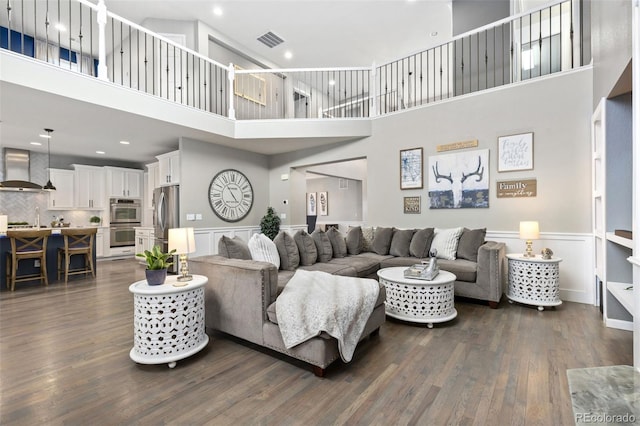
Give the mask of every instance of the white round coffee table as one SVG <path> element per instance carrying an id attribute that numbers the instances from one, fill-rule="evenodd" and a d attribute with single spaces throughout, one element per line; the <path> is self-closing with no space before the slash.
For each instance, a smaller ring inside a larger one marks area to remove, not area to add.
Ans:
<path id="1" fill-rule="evenodd" d="M 450 272 L 442 271 L 431 281 L 403 277 L 407 267 L 393 267 L 382 269 L 377 272 L 380 282 L 385 286 L 387 294 L 385 305 L 386 314 L 394 318 L 417 323 L 426 323 L 429 328 L 433 328 L 433 324 L 452 320 L 458 315 L 454 305 L 454 283 L 456 276 Z"/>
<path id="2" fill-rule="evenodd" d="M 130 358 L 137 363 L 148 364 L 160 364 L 167 363 L 170 368 L 174 368 L 177 360 L 183 359 L 196 353 L 207 345 L 209 338 L 205 331 L 205 314 L 204 287 L 208 281 L 207 277 L 199 275 L 194 275 L 192 280 L 185 282 L 178 282 L 175 274 L 167 277 L 165 284 L 149 286 L 146 280 L 139 281 L 132 284 L 129 289 L 134 295 L 134 346 L 130 352 Z"/>

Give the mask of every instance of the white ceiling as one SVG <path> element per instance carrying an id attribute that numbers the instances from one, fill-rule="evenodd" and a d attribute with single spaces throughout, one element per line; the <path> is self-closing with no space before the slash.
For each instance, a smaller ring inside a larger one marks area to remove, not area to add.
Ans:
<path id="1" fill-rule="evenodd" d="M 194 0 L 165 1 L 160 0 L 105 0 L 109 10 L 141 25 L 146 18 L 193 21 L 200 20 L 210 27 L 228 43 L 257 59 L 281 68 L 365 66 L 378 65 L 441 43 L 451 37 L 451 19 L 450 0 L 231 0 L 214 1 Z M 46 152 L 46 142 L 38 148 L 29 144 L 33 141 L 45 141 L 37 136 L 46 127 L 54 129 L 52 154 L 68 155 L 144 163 L 152 160 L 158 153 L 176 149 L 179 137 L 183 136 L 216 143 L 238 146 L 238 141 L 115 110 L 107 110 L 103 107 L 0 82 L 0 142 L 2 146 Z M 269 141 L 274 149 L 265 151 L 264 145 L 244 141 L 241 148 L 266 153 L 295 149 L 296 142 L 290 141 Z M 272 31 L 286 41 L 272 50 L 255 39 L 268 31 Z M 221 6 L 223 16 L 213 15 L 213 6 Z M 135 145 L 123 146 L 117 143 L 121 140 L 136 141 Z M 286 49 L 293 53 L 291 61 L 282 57 Z M 98 149 L 106 151 L 104 156 L 94 153 Z"/>

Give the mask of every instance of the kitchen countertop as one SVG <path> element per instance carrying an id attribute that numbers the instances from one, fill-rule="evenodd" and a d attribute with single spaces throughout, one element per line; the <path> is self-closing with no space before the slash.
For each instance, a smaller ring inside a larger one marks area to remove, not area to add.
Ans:
<path id="1" fill-rule="evenodd" d="M 61 235 L 61 230 L 65 228 L 59 227 L 51 228 L 53 227 L 42 227 L 38 230 L 51 230 L 51 235 Z M 65 227 L 71 229 L 85 229 L 96 228 L 100 228 L 102 227 L 88 226 L 74 226 L 70 227 Z M 20 228 L 10 229 L 10 230 L 19 232 L 24 231 L 29 231 L 36 230 L 39 228 Z M 6 238 L 6 233 L 0 231 L 0 237 Z"/>

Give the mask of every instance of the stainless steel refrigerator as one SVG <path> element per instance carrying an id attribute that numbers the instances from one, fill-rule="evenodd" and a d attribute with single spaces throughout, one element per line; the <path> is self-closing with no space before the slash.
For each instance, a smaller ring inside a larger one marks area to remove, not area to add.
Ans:
<path id="1" fill-rule="evenodd" d="M 176 228 L 180 226 L 179 221 L 180 216 L 179 211 L 179 185 L 174 185 L 157 188 L 154 190 L 153 197 L 154 214 L 153 215 L 153 222 L 155 234 L 155 244 L 159 246 L 164 253 L 168 252 L 168 230 L 171 228 Z M 168 272 L 178 272 L 178 267 L 177 263 L 174 258 L 174 263 Z"/>

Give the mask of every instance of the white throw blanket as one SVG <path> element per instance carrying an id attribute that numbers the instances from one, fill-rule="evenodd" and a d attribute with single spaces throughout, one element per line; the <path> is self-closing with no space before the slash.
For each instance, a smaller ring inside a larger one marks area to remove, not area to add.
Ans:
<path id="1" fill-rule="evenodd" d="M 291 348 L 324 332 L 337 339 L 342 360 L 346 362 L 350 361 L 367 322 L 375 306 L 379 291 L 379 286 L 376 280 L 332 275 L 324 272 L 297 270 L 276 300 L 276 313 L 283 340 L 287 348 Z"/>

